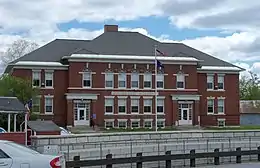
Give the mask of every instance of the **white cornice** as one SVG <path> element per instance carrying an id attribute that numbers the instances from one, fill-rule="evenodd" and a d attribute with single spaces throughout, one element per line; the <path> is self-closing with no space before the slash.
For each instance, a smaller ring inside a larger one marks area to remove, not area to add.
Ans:
<path id="1" fill-rule="evenodd" d="M 97 100 L 98 99 L 98 95 L 100 94 L 89 94 L 75 93 L 66 93 L 65 96 L 66 94 L 66 98 L 67 100 L 78 99 L 84 99 L 93 100 Z"/>

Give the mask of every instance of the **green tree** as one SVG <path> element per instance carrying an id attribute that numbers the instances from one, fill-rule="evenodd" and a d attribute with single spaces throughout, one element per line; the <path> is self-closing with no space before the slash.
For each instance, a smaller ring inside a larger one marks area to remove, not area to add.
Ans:
<path id="1" fill-rule="evenodd" d="M 249 72 L 250 76 L 249 77 L 243 76 L 241 78 L 239 82 L 240 86 L 240 99 L 243 100 L 260 100 L 260 81 L 258 76 L 252 72 Z"/>

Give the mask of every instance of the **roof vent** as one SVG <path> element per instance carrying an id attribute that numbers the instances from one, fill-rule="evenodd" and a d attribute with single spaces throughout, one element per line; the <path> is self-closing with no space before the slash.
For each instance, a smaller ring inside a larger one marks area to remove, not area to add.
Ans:
<path id="1" fill-rule="evenodd" d="M 118 32 L 118 25 L 104 25 L 104 32 Z"/>

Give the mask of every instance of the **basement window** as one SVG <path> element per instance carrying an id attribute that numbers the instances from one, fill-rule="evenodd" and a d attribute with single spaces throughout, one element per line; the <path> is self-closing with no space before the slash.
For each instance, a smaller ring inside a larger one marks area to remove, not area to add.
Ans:
<path id="1" fill-rule="evenodd" d="M 225 119 L 218 119 L 218 127 L 225 127 L 226 123 L 225 124 Z"/>

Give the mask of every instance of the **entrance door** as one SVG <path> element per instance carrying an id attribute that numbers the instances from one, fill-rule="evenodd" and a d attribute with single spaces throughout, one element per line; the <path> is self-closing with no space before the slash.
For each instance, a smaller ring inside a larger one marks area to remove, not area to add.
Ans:
<path id="1" fill-rule="evenodd" d="M 192 123 L 191 114 L 191 110 L 188 108 L 181 108 L 180 111 L 180 115 L 179 113 L 180 117 L 179 115 L 180 120 L 179 121 L 179 125 L 191 125 Z"/>
<path id="2" fill-rule="evenodd" d="M 89 124 L 89 118 L 88 118 L 89 116 L 87 114 L 87 109 L 85 108 L 78 108 L 76 112 L 77 114 L 75 115 L 75 119 L 74 124 L 77 125 L 84 125 L 88 126 Z"/>

